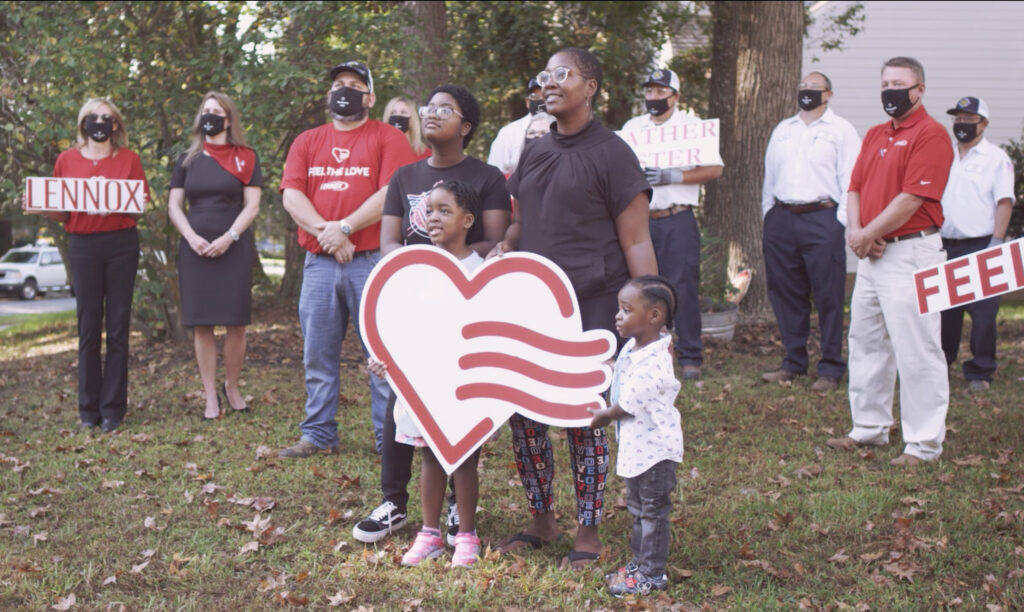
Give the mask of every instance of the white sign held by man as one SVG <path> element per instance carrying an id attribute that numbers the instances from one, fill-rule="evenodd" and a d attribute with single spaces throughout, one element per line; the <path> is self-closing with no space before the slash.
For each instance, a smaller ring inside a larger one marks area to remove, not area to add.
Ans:
<path id="1" fill-rule="evenodd" d="M 941 311 L 1011 292 L 1024 288 L 1024 238 L 950 260 L 942 264 L 916 271 L 914 277 L 919 314 L 923 315 Z"/>
<path id="2" fill-rule="evenodd" d="M 24 209 L 28 212 L 75 212 L 91 214 L 119 213 L 140 214 L 144 211 L 147 195 L 143 180 L 90 178 L 38 177 L 26 177 Z"/>
<path id="3" fill-rule="evenodd" d="M 616 133 L 627 142 L 636 154 L 642 166 L 661 168 L 688 168 L 709 163 L 719 159 L 719 119 L 714 119 L 703 120 L 620 131 Z"/>

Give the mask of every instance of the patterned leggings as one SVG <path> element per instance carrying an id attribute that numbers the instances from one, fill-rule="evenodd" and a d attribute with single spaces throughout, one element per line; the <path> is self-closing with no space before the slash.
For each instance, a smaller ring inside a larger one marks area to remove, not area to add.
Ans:
<path id="1" fill-rule="evenodd" d="M 569 450 L 574 469 L 579 524 L 585 526 L 596 526 L 602 521 L 604 491 L 610 462 L 608 442 L 604 429 L 578 428 L 567 428 Z M 531 514 L 551 512 L 554 508 L 552 479 L 554 474 L 553 453 L 547 425 L 515 414 L 510 419 L 513 446 L 518 471 L 529 502 Z"/>

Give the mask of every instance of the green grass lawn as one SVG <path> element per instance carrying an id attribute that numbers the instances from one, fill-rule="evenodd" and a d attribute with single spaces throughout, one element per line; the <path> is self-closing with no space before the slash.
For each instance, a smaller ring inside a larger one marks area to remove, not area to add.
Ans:
<path id="1" fill-rule="evenodd" d="M 575 573 L 556 569 L 572 538 L 512 557 L 487 556 L 473 571 L 453 571 L 441 559 L 411 570 L 396 563 L 414 535 L 415 526 L 379 547 L 365 547 L 351 538 L 351 526 L 379 501 L 379 461 L 373 449 L 365 366 L 352 336 L 345 346 L 339 414 L 342 454 L 302 460 L 280 460 L 270 451 L 296 441 L 305 400 L 301 339 L 293 303 L 268 301 L 254 312 L 243 390 L 254 411 L 203 422 L 201 388 L 190 345 L 151 344 L 133 337 L 129 415 L 115 435 L 77 433 L 75 316 L 20 321 L 0 335 L 0 610 L 257 610 L 287 607 L 394 610 L 492 609 L 861 610 L 1011 610 L 1024 608 L 1024 502 L 1022 402 L 1024 367 L 1024 307 L 1005 307 L 1000 324 L 1000 371 L 988 395 L 968 396 L 958 368 L 952 376 L 946 447 L 942 460 L 907 471 L 888 464 L 903 449 L 896 430 L 888 447 L 851 454 L 826 448 L 825 439 L 846 433 L 850 422 L 845 383 L 837 394 L 815 395 L 806 376 L 790 384 L 762 384 L 758 373 L 778 364 L 782 350 L 773 326 L 741 327 L 734 342 L 707 344 L 704 382 L 686 385 L 676 403 L 682 413 L 687 447 L 674 499 L 669 591 L 643 601 L 617 600 L 605 594 L 599 572 Z M 478 530 L 486 546 L 527 525 L 526 503 L 514 466 L 509 433 L 482 449 Z M 599 570 L 613 569 L 628 559 L 629 514 L 621 505 L 622 479 L 611 476 L 602 534 L 606 551 Z M 559 523 L 571 537 L 575 512 L 563 436 L 558 436 L 556 494 Z M 414 479 L 410 523 L 419 526 L 418 489 Z"/>

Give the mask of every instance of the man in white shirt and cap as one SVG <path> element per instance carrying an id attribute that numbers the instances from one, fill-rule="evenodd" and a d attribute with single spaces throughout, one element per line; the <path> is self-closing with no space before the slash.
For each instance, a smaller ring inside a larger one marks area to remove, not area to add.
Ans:
<path id="1" fill-rule="evenodd" d="M 654 189 L 650 205 L 649 227 L 660 274 L 672 282 L 678 296 L 678 307 L 674 324 L 678 337 L 675 347 L 684 380 L 700 379 L 703 354 L 698 288 L 700 268 L 700 233 L 694 213 L 700 202 L 700 186 L 721 176 L 724 165 L 719 155 L 702 164 L 683 168 L 645 168 L 647 179 Z M 642 86 L 647 112 L 626 122 L 622 130 L 633 130 L 657 126 L 676 125 L 700 121 L 698 117 L 678 110 L 680 84 L 678 76 L 669 69 L 659 69 L 652 72 Z"/>
<path id="2" fill-rule="evenodd" d="M 1005 239 L 1015 197 L 1014 186 L 1014 168 L 1007 154 L 984 138 L 983 134 L 989 123 L 989 108 L 981 98 L 967 96 L 960 99 L 954 108 L 947 110 L 953 121 L 954 155 L 947 184 L 941 201 L 945 219 L 941 229 L 942 241 L 949 260 L 1003 243 Z M 988 388 L 996 367 L 996 317 L 999 307 L 999 296 L 942 311 L 941 317 L 941 340 L 947 363 L 951 365 L 958 359 L 965 310 L 971 317 L 970 347 L 973 358 L 961 364 L 970 392 L 983 392 Z"/>
<path id="3" fill-rule="evenodd" d="M 769 382 L 789 381 L 807 372 L 809 366 L 808 345 L 812 297 L 818 315 L 821 339 L 821 358 L 817 365 L 817 379 L 811 389 L 821 392 L 835 390 L 846 371 L 846 362 L 842 355 L 846 265 L 845 237 L 847 188 L 860 148 L 860 138 L 851 123 L 835 114 L 827 105 L 833 94 L 831 82 L 823 73 L 811 72 L 801 82 L 797 95 L 799 113 L 780 122 L 772 133 L 766 152 L 764 181 L 762 190 L 763 246 L 768 294 L 779 328 L 786 355 L 778 369 L 762 374 L 762 379 Z"/>
<path id="4" fill-rule="evenodd" d="M 498 168 L 508 177 L 516 169 L 526 138 L 531 121 L 544 106 L 540 85 L 534 77 L 528 81 L 525 103 L 528 113 L 522 117 L 502 127 L 499 131 L 490 148 L 487 163 Z"/>

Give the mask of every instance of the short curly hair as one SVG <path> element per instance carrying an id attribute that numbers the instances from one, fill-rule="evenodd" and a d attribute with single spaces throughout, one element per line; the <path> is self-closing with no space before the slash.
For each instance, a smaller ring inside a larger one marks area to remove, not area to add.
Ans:
<path id="1" fill-rule="evenodd" d="M 603 70 L 602 65 L 598 57 L 588 50 L 580 47 L 569 47 L 558 50 L 556 54 L 563 53 L 571 56 L 576 64 L 582 76 L 586 79 L 594 79 L 597 83 L 597 87 L 591 99 L 591 103 L 597 99 L 603 80 Z"/>
<path id="2" fill-rule="evenodd" d="M 445 84 L 437 87 L 433 90 L 427 98 L 428 102 L 438 93 L 445 93 L 451 95 L 457 102 L 463 121 L 471 124 L 471 130 L 463 137 L 463 148 L 467 147 L 479 124 L 480 120 L 480 110 L 479 103 L 470 91 L 461 86 L 453 84 Z"/>

